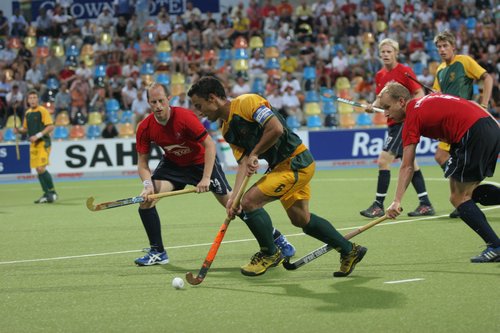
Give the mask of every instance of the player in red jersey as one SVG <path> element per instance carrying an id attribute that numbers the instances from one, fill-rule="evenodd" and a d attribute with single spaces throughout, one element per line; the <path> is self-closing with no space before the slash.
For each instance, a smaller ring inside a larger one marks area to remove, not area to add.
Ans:
<path id="1" fill-rule="evenodd" d="M 403 124 L 387 119 L 388 135 L 378 159 L 378 165 L 379 169 L 375 201 L 367 209 L 360 211 L 361 215 L 371 218 L 384 216 L 384 202 L 390 182 L 390 166 L 396 158 L 401 158 L 403 150 L 401 136 Z M 424 92 L 420 85 L 408 78 L 407 74 L 416 77 L 411 68 L 397 62 L 397 57 L 399 50 L 399 46 L 397 42 L 391 39 L 384 39 L 379 44 L 379 48 L 380 56 L 385 66 L 375 75 L 376 91 L 377 96 L 389 82 L 398 82 L 406 87 L 411 93 L 414 98 L 424 97 Z M 424 178 L 416 162 L 415 163 L 415 171 L 412 182 L 419 199 L 419 206 L 413 211 L 408 213 L 409 216 L 425 216 L 434 215 L 435 213 L 427 194 Z M 372 112 L 372 107 L 380 105 L 378 96 L 374 103 L 367 108 L 366 112 Z"/>
<path id="2" fill-rule="evenodd" d="M 431 94 L 420 99 L 412 100 L 408 89 L 398 83 L 388 83 L 379 96 L 379 104 L 385 111 L 386 116 L 396 122 L 406 122 L 402 132 L 403 146 L 403 157 L 398 179 L 398 183 L 394 201 L 388 208 L 386 214 L 392 218 L 398 217 L 401 200 L 414 173 L 414 163 L 416 147 L 422 135 L 451 144 L 450 155 L 445 171 L 445 175 L 450 181 L 450 201 L 460 214 L 460 218 L 485 241 L 487 248 L 479 255 L 471 258 L 471 263 L 500 262 L 500 240 L 489 224 L 485 216 L 472 199 L 472 195 L 475 189 L 484 178 L 493 176 L 500 151 L 500 126 L 492 116 L 477 104 L 455 96 L 437 93 Z"/>
<path id="3" fill-rule="evenodd" d="M 182 189 L 188 184 L 196 186 L 198 193 L 211 191 L 219 202 L 225 207 L 231 195 L 231 188 L 216 157 L 216 145 L 194 112 L 185 108 L 169 106 L 168 88 L 156 83 L 147 89 L 148 101 L 152 111 L 138 126 L 136 136 L 136 148 L 138 155 L 138 173 L 143 182 L 144 188 L 140 195 L 146 199 L 150 194 Z M 136 259 L 135 263 L 140 266 L 146 266 L 168 263 L 168 257 L 163 245 L 160 219 L 155 206 L 156 200 L 148 200 L 140 205 L 139 214 L 147 234 L 150 244 L 150 248 L 145 256 Z M 164 153 L 160 162 L 153 173 L 149 167 L 150 152 L 152 143 L 156 144 L 163 149 Z M 274 229 L 274 243 L 290 256 L 294 255 L 295 249 L 279 231 Z"/>

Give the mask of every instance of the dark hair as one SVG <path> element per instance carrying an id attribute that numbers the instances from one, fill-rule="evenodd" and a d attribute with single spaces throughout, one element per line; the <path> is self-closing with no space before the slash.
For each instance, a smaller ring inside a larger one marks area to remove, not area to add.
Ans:
<path id="1" fill-rule="evenodd" d="M 168 87 L 162 84 L 155 82 L 151 83 L 146 89 L 147 99 L 149 103 L 149 91 L 159 86 L 160 86 L 163 88 L 165 95 L 166 96 L 168 97 L 169 96 L 169 92 Z"/>
<path id="2" fill-rule="evenodd" d="M 210 94 L 213 94 L 222 99 L 226 99 L 226 93 L 223 85 L 216 77 L 212 76 L 205 76 L 200 78 L 197 82 L 193 84 L 187 93 L 189 97 L 196 95 L 201 98 L 208 100 Z"/>

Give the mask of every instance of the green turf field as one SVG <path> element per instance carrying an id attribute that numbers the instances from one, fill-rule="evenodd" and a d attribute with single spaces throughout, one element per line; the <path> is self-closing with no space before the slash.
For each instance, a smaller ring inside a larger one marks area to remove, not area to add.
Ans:
<path id="1" fill-rule="evenodd" d="M 0 184 L 0 282 L 0 332 L 334 332 L 500 332 L 500 264 L 471 264 L 468 259 L 484 250 L 482 240 L 460 220 L 449 219 L 448 186 L 438 167 L 424 167 L 429 195 L 438 213 L 437 217 L 420 219 L 401 217 L 367 231 L 354 239 L 370 249 L 350 278 L 332 279 L 332 272 L 338 269 L 338 254 L 333 251 L 295 271 L 288 271 L 278 267 L 259 277 L 249 278 L 240 274 L 239 269 L 257 250 L 257 244 L 244 224 L 238 219 L 231 224 L 215 261 L 204 282 L 198 286 L 186 285 L 182 291 L 171 288 L 172 279 L 189 271 L 197 273 L 226 214 L 210 194 L 191 194 L 163 199 L 158 204 L 170 265 L 137 268 L 132 262 L 148 244 L 135 205 L 91 213 L 85 206 L 86 197 L 94 196 L 98 202 L 136 196 L 142 188 L 138 179 L 67 182 L 56 183 L 60 198 L 56 204 L 36 205 L 31 203 L 41 195 L 38 183 Z M 373 169 L 318 171 L 312 183 L 313 191 L 311 211 L 329 219 L 343 234 L 370 221 L 360 216 L 358 211 L 367 207 L 373 199 L 377 170 Z M 303 234 L 289 223 L 278 202 L 267 206 L 275 224 L 297 248 L 297 258 L 320 246 L 319 242 Z M 496 232 L 500 234 L 500 206 L 482 208 Z M 403 204 L 406 211 L 413 210 L 417 204 L 414 190 L 410 188 Z M 388 202 L 393 198 L 396 172 L 394 168 Z M 500 183 L 499 176 L 489 180 Z"/>

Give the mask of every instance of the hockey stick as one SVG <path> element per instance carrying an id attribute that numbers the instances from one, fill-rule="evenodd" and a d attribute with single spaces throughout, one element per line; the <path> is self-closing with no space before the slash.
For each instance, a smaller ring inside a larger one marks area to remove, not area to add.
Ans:
<path id="1" fill-rule="evenodd" d="M 417 83 L 425 89 L 430 92 L 433 93 L 438 92 L 436 91 L 430 87 L 425 85 L 422 83 L 417 79 L 412 76 L 407 72 L 405 72 L 405 76 L 406 76 L 413 81 Z"/>
<path id="2" fill-rule="evenodd" d="M 224 221 L 219 230 L 211 246 L 207 255 L 197 276 L 196 277 L 190 272 L 186 272 L 186 279 L 189 284 L 193 285 L 197 285 L 202 283 L 208 272 L 208 271 L 216 256 L 217 252 L 224 237 L 227 229 L 232 219 L 228 216 Z M 232 204 L 232 206 L 234 209 L 238 207 L 240 203 L 242 197 L 248 184 L 250 177 L 246 176 Z"/>
<path id="3" fill-rule="evenodd" d="M 369 106 L 358 102 L 343 98 L 333 95 L 325 93 L 326 94 L 323 94 L 324 97 L 333 99 L 335 101 L 342 102 L 340 103 L 348 104 L 353 106 L 360 107 L 365 109 Z M 373 107 L 373 111 L 381 113 L 382 113 L 385 111 L 381 108 L 375 107 Z"/>
<path id="4" fill-rule="evenodd" d="M 304 265 L 312 261 L 334 249 L 331 245 L 326 244 L 321 247 L 313 251 L 292 263 L 287 259 L 283 262 L 283 266 L 284 266 L 286 270 L 295 270 Z M 361 227 L 345 235 L 344 238 L 348 240 L 359 234 L 388 219 L 389 218 L 385 215 L 372 221 Z"/>
<path id="5" fill-rule="evenodd" d="M 132 204 L 141 203 L 146 200 L 141 196 L 136 196 L 136 197 L 100 203 L 98 204 L 94 204 L 94 197 L 89 197 L 86 202 L 86 205 L 89 210 L 94 212 L 103 210 L 108 209 L 120 207 Z M 153 199 L 160 199 L 166 197 L 196 192 L 196 188 L 190 188 L 186 189 L 149 195 L 148 198 Z"/>

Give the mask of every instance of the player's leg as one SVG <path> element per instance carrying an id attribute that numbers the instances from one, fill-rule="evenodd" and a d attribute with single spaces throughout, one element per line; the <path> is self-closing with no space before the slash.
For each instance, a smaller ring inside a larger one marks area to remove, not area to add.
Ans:
<path id="1" fill-rule="evenodd" d="M 439 142 L 435 155 L 435 160 L 442 169 L 446 172 L 447 164 L 448 161 L 450 157 L 450 153 L 449 152 L 451 147 L 450 144 L 448 144 L 444 142 Z M 457 209 L 455 208 L 449 215 L 450 218 L 457 218 L 459 217 L 459 213 Z"/>
<path id="2" fill-rule="evenodd" d="M 416 190 L 419 201 L 419 205 L 413 212 L 409 212 L 407 216 L 431 216 L 436 214 L 428 197 L 428 196 L 423 175 L 415 159 L 414 164 L 414 169 L 415 171 L 412 178 L 412 184 Z"/>
<path id="3" fill-rule="evenodd" d="M 450 178 L 450 188 L 451 192 L 450 201 L 458 210 L 460 214 L 460 218 L 476 233 L 481 237 L 486 244 L 487 248 L 478 256 L 471 258 L 471 261 L 476 263 L 500 261 L 500 240 L 496 233 L 488 222 L 485 215 L 471 198 L 473 191 L 478 184 L 478 182 L 470 182 L 462 183 L 453 178 Z"/>
<path id="4" fill-rule="evenodd" d="M 47 171 L 46 167 L 49 162 L 49 158 L 50 148 L 45 148 L 43 143 L 45 142 L 41 141 L 37 143 L 32 143 L 30 147 L 30 166 L 36 170 L 39 182 L 42 188 L 43 194 L 35 203 L 51 203 L 55 201 L 57 197 L 55 191 L 51 174 Z"/>
<path id="5" fill-rule="evenodd" d="M 344 277 L 350 274 L 353 270 L 355 266 L 363 257 L 368 249 L 350 242 L 341 235 L 329 221 L 309 211 L 309 201 L 311 196 L 309 183 L 314 173 L 315 165 L 313 162 L 311 165 L 297 171 L 297 181 L 292 190 L 282 196 L 281 201 L 293 225 L 301 228 L 308 235 L 319 240 L 324 243 L 328 244 L 337 250 L 341 255 L 341 265 L 340 270 L 334 273 L 334 277 Z"/>
<path id="6" fill-rule="evenodd" d="M 366 217 L 371 218 L 379 217 L 384 215 L 384 201 L 386 197 L 390 182 L 390 166 L 395 159 L 394 155 L 387 151 L 382 151 L 379 156 L 378 161 L 378 166 L 379 168 L 377 180 L 377 187 L 375 196 L 375 200 L 367 209 L 360 211 L 361 215 Z"/>
<path id="7" fill-rule="evenodd" d="M 360 215 L 370 218 L 380 217 L 384 215 L 384 201 L 386 197 L 390 182 L 390 167 L 396 157 L 402 157 L 402 132 L 403 124 L 395 124 L 395 125 L 388 127 L 388 135 L 378 159 L 378 163 L 379 171 L 377 181 L 377 188 L 375 200 L 367 209 L 360 211 Z"/>

